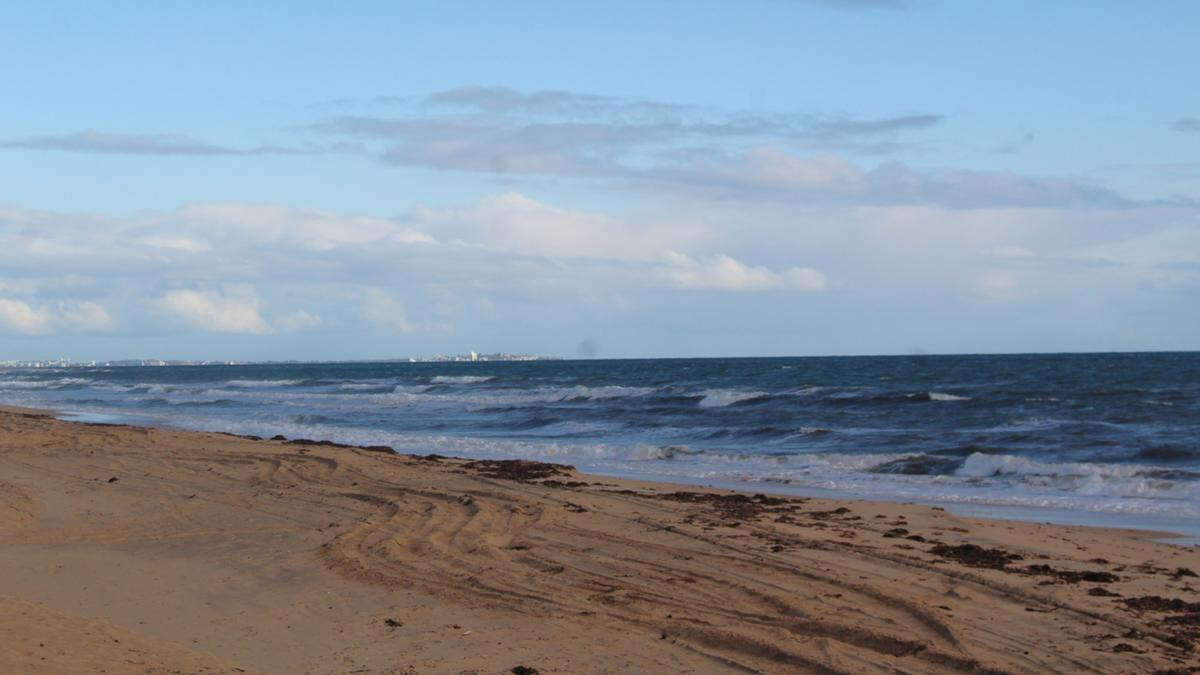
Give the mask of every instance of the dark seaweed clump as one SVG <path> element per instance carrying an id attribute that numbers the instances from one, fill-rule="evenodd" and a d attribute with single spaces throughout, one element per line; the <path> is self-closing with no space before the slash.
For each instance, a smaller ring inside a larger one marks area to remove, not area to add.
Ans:
<path id="1" fill-rule="evenodd" d="M 1122 601 L 1132 609 L 1143 611 L 1170 612 L 1200 612 L 1200 602 L 1190 603 L 1178 598 L 1166 598 L 1159 596 L 1142 596 L 1134 598 L 1128 598 Z"/>
<path id="2" fill-rule="evenodd" d="M 1010 562 L 1023 559 L 1021 555 L 1016 554 L 997 548 L 989 549 L 973 544 L 963 544 L 955 546 L 944 544 L 939 544 L 930 549 L 931 554 L 954 560 L 962 564 L 974 567 L 1005 570 Z"/>
<path id="3" fill-rule="evenodd" d="M 464 467 L 487 477 L 511 480 L 524 481 L 539 480 L 561 475 L 569 475 L 574 470 L 574 466 L 525 460 L 477 460 L 464 463 Z"/>
<path id="4" fill-rule="evenodd" d="M 1029 574 L 1043 576 L 1053 576 L 1064 582 L 1073 584 L 1081 582 L 1102 583 L 1112 583 L 1121 580 L 1117 575 L 1105 571 L 1091 570 L 1076 571 L 1056 569 L 1048 565 L 1030 565 L 1025 569 Z"/>

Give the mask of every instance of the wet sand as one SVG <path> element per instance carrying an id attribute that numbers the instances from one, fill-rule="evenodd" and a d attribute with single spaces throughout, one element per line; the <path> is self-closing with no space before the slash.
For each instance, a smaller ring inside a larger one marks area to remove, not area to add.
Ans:
<path id="1" fill-rule="evenodd" d="M 1151 541 L 1158 534 L 959 517 L 928 506 L 744 494 L 584 475 L 562 466 L 523 462 L 479 462 L 316 443 L 60 421 L 37 411 L 0 410 L 0 672 L 238 672 L 453 673 L 562 672 L 1145 672 L 1200 669 L 1200 551 Z"/>

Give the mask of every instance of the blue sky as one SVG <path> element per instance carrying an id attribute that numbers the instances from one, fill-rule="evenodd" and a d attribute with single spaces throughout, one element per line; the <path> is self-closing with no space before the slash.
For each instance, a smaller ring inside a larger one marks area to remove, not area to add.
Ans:
<path id="1" fill-rule="evenodd" d="M 652 356 L 1191 349 L 1200 347 L 1200 92 L 1193 84 L 1200 9 L 1193 3 L 958 3 L 917 0 L 775 1 L 742 3 L 359 3 L 355 5 L 260 3 L 10 3 L 0 13 L 7 57 L 0 62 L 7 103 L 0 111 L 0 357 L 371 358 L 478 349 L 573 355 L 581 340 L 594 340 L 603 356 Z"/>

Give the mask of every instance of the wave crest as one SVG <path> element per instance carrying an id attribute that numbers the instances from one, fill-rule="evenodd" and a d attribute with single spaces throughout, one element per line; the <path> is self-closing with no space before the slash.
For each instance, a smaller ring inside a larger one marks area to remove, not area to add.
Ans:
<path id="1" fill-rule="evenodd" d="M 739 403 L 760 400 L 764 400 L 770 396 L 767 392 L 759 391 L 746 391 L 719 389 L 707 389 L 702 392 L 703 397 L 699 402 L 699 406 L 708 408 L 715 407 L 725 407 Z"/>

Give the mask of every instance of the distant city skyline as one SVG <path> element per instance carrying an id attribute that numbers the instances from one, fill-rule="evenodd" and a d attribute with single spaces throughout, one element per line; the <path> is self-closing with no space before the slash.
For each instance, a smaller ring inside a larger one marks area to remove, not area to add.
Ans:
<path id="1" fill-rule="evenodd" d="M 1200 350 L 1200 92 L 1193 86 L 1200 7 L 1192 3 L 951 3 L 929 0 L 747 2 L 468 5 L 447 3 L 217 6 L 38 3 L 0 9 L 10 54 L 0 65 L 10 104 L 0 110 L 0 361 L 46 358 L 224 360 L 359 360 L 486 349 L 563 356 L 633 357 Z"/>
<path id="2" fill-rule="evenodd" d="M 161 366 L 205 366 L 220 365 L 225 366 L 339 362 L 314 360 L 266 360 L 258 361 L 162 359 L 158 358 L 74 360 L 68 357 L 53 358 L 0 360 L 0 368 L 26 369 L 31 368 L 73 368 Z M 563 360 L 562 357 L 542 355 L 502 353 L 498 352 L 482 354 L 473 351 L 465 354 L 441 354 L 372 359 L 367 362 L 401 362 L 424 363 L 522 361 Z"/>

